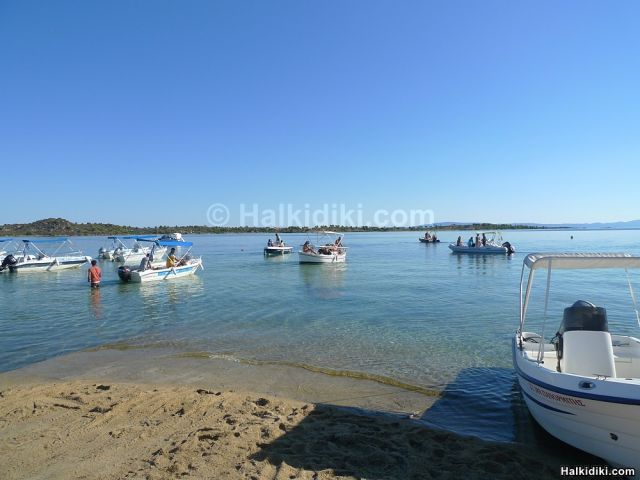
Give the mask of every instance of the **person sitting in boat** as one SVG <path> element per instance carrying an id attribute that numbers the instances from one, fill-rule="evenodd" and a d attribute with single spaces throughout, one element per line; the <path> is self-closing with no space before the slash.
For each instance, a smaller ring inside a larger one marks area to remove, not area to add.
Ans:
<path id="1" fill-rule="evenodd" d="M 272 239 L 269 239 L 267 243 L 267 247 L 272 247 L 273 245 Z"/>
<path id="2" fill-rule="evenodd" d="M 486 246 L 487 240 L 487 239 L 484 232 L 482 235 L 482 246 Z"/>
<path id="3" fill-rule="evenodd" d="M 142 259 L 139 268 L 140 271 L 144 271 L 151 268 L 151 263 L 150 259 L 151 255 L 150 254 L 146 254 Z"/>
<path id="4" fill-rule="evenodd" d="M 175 254 L 175 249 L 176 248 L 172 247 L 166 261 L 166 268 L 172 268 L 178 265 L 178 260 Z"/>
<path id="5" fill-rule="evenodd" d="M 475 244 L 473 240 L 473 236 L 471 236 L 468 241 L 467 244 L 468 247 L 471 248 L 475 247 Z"/>
<path id="6" fill-rule="evenodd" d="M 437 243 L 437 237 L 435 233 L 434 233 L 431 238 L 431 242 L 435 243 L 436 241 Z"/>
<path id="7" fill-rule="evenodd" d="M 316 253 L 313 249 L 311 245 L 309 240 L 307 240 L 303 245 L 303 252 L 306 253 Z"/>
<path id="8" fill-rule="evenodd" d="M 427 241 L 431 241 L 431 236 L 430 232 L 427 231 L 424 236 L 424 239 Z"/>
<path id="9" fill-rule="evenodd" d="M 456 242 L 456 246 L 460 247 L 461 245 L 462 247 L 462 241 L 461 236 L 459 236 Z"/>

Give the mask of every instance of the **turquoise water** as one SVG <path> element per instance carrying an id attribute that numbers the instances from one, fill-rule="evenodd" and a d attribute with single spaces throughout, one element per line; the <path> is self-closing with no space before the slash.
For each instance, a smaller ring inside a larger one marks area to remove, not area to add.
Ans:
<path id="1" fill-rule="evenodd" d="M 241 358 L 309 364 L 318 367 L 369 373 L 416 385 L 443 389 L 475 371 L 511 371 L 510 338 L 518 324 L 518 286 L 524 254 L 535 251 L 622 251 L 640 254 L 640 231 L 510 231 L 503 234 L 518 250 L 514 256 L 468 256 L 451 254 L 446 242 L 457 238 L 459 232 L 442 232 L 440 244 L 420 244 L 415 233 L 347 233 L 348 259 L 345 265 L 298 265 L 296 254 L 278 258 L 264 258 L 262 252 L 268 234 L 186 236 L 195 243 L 194 253 L 203 255 L 205 269 L 194 277 L 158 284 L 120 284 L 114 263 L 102 262 L 104 283 L 98 292 L 88 289 L 85 269 L 35 274 L 0 274 L 0 371 L 10 370 L 72 351 L 108 344 L 167 345 L 183 351 L 230 355 Z M 549 315 L 549 337 L 560 320 L 563 308 L 580 297 L 607 306 L 612 330 L 639 335 L 623 272 L 554 272 Z M 108 243 L 101 237 L 73 238 L 73 242 L 87 254 L 96 255 L 99 247 Z M 541 318 L 545 278 L 541 278 L 530 309 L 532 322 Z M 282 235 L 286 242 L 298 246 L 305 236 Z M 635 286 L 640 287 L 639 277 L 634 272 Z M 470 232 L 460 232 L 466 239 Z"/>

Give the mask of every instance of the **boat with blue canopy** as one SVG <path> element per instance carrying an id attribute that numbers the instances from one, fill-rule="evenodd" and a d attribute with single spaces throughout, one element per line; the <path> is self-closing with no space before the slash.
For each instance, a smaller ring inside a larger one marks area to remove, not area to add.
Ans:
<path id="1" fill-rule="evenodd" d="M 76 248 L 68 238 L 55 237 L 57 238 L 31 239 L 22 240 L 23 244 L 21 253 L 15 258 L 15 262 L 8 266 L 11 272 L 24 272 L 55 271 L 73 268 L 77 268 L 91 261 L 91 257 L 84 254 Z M 45 251 L 46 245 L 59 244 L 50 254 Z"/>
<path id="2" fill-rule="evenodd" d="M 144 246 L 140 244 L 141 240 L 149 241 L 158 239 L 160 235 L 126 235 L 122 236 L 109 236 L 108 239 L 112 241 L 112 247 L 109 249 L 101 248 L 99 251 L 99 258 L 110 260 L 122 263 L 137 263 L 151 251 L 151 247 Z M 156 249 L 155 253 L 155 257 L 159 259 L 164 253 L 164 249 Z"/>
<path id="3" fill-rule="evenodd" d="M 142 258 L 138 268 L 130 268 L 126 266 L 122 266 L 118 268 L 118 276 L 124 282 L 144 283 L 154 281 L 170 280 L 195 274 L 198 269 L 203 268 L 201 257 L 195 258 L 191 257 L 190 253 L 193 246 L 192 242 L 177 240 L 150 240 L 139 236 L 136 241 L 149 242 L 153 244 L 148 255 Z M 167 261 L 163 267 L 154 266 L 152 260 L 156 250 L 161 249 L 165 252 L 167 248 L 171 248 L 171 252 L 167 257 Z M 177 249 L 180 253 L 179 256 L 174 254 Z"/>

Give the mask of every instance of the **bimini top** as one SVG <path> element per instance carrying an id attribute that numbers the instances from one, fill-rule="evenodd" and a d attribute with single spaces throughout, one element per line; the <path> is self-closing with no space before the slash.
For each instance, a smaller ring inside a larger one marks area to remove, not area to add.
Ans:
<path id="1" fill-rule="evenodd" d="M 65 237 L 55 237 L 57 238 L 53 238 L 37 239 L 36 240 L 30 239 L 25 239 L 21 240 L 26 244 L 27 243 L 60 243 L 65 242 L 69 239 Z"/>
<path id="2" fill-rule="evenodd" d="M 320 231 L 315 233 L 319 233 L 327 235 L 333 235 L 342 236 L 345 234 L 343 233 L 331 231 Z"/>
<path id="3" fill-rule="evenodd" d="M 136 240 L 143 241 L 152 242 L 159 246 L 176 247 L 189 247 L 193 246 L 193 242 L 182 241 L 172 240 L 155 240 L 147 238 L 141 237 L 137 237 Z"/>
<path id="4" fill-rule="evenodd" d="M 625 253 L 606 253 L 573 252 L 569 253 L 533 253 L 526 256 L 523 263 L 527 267 L 532 270 L 543 268 L 548 268 L 550 263 L 552 269 L 586 269 L 609 268 L 640 268 L 640 257 Z"/>
<path id="5" fill-rule="evenodd" d="M 182 241 L 172 240 L 160 240 L 156 241 L 156 245 L 171 247 L 189 247 L 193 246 L 193 242 Z"/>
<path id="6" fill-rule="evenodd" d="M 124 236 L 109 236 L 106 238 L 111 239 L 143 239 L 154 238 L 158 238 L 158 235 L 128 235 Z"/>

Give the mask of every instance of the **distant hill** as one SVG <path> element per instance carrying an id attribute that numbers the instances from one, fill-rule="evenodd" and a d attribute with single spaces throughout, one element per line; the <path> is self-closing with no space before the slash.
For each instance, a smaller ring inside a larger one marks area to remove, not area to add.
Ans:
<path id="1" fill-rule="evenodd" d="M 631 221 L 609 222 L 579 223 L 560 223 L 556 224 L 538 223 L 516 223 L 501 229 L 514 228 L 529 228 L 552 229 L 640 229 L 640 220 L 633 220 Z M 473 224 L 470 222 L 439 222 L 435 224 L 438 228 L 459 228 L 471 225 L 491 225 L 489 224 Z M 483 227 L 477 229 L 485 229 Z"/>
<path id="2" fill-rule="evenodd" d="M 99 236 L 137 234 L 160 234 L 173 232 L 190 233 L 267 233 L 277 231 L 284 233 L 304 233 L 310 230 L 319 229 L 328 229 L 346 232 L 389 231 L 423 231 L 434 226 L 396 227 L 351 227 L 332 225 L 327 226 L 305 227 L 283 227 L 279 228 L 269 227 L 217 227 L 196 225 L 176 226 L 163 225 L 152 227 L 138 227 L 101 223 L 75 223 L 62 218 L 48 218 L 25 224 L 6 224 L 0 226 L 0 237 L 45 236 Z M 538 226 L 480 223 L 471 223 L 467 224 L 436 225 L 436 229 L 443 230 L 463 229 L 474 230 L 495 230 L 545 228 Z"/>

